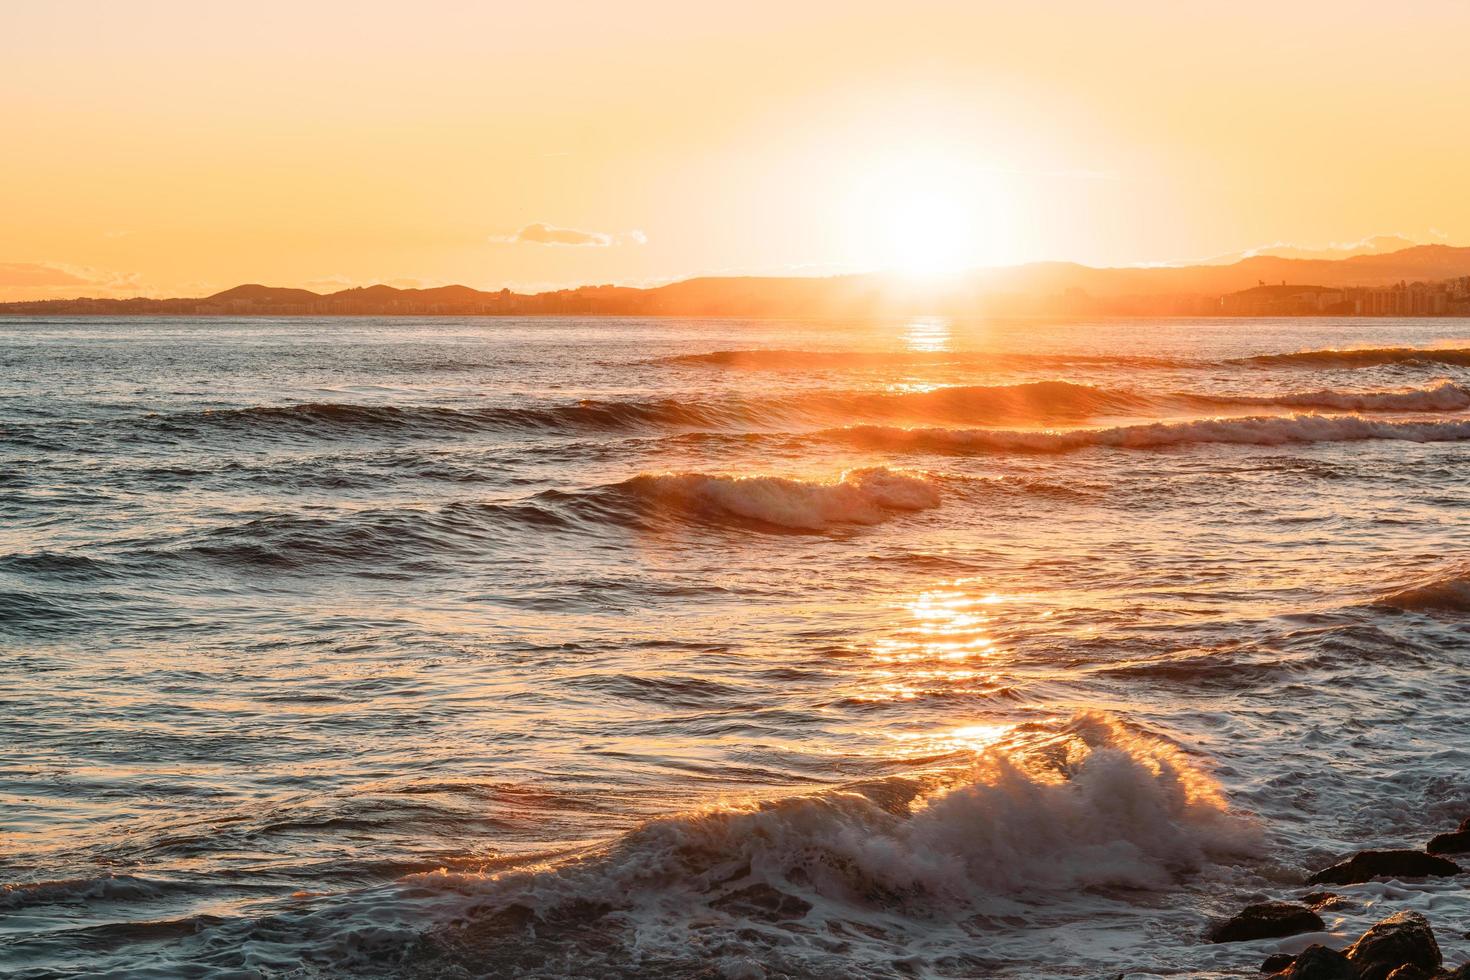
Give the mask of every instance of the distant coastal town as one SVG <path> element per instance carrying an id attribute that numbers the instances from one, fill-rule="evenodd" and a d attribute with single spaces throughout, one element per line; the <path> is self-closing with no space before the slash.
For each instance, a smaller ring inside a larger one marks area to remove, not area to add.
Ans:
<path id="1" fill-rule="evenodd" d="M 1470 316 L 1470 276 L 1461 276 L 1436 282 L 1402 281 L 1387 287 L 1336 288 L 1308 285 L 1269 285 L 1263 282 L 1255 287 L 1219 297 L 1219 314 L 1227 316 L 1292 316 L 1315 315 L 1355 316 Z"/>

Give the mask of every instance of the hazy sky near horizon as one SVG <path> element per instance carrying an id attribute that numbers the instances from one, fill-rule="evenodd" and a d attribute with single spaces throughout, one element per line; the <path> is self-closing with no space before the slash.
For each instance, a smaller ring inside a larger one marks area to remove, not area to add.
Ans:
<path id="1" fill-rule="evenodd" d="M 376 282 L 527 288 L 580 283 L 649 282 L 707 273 L 811 274 L 908 264 L 918 268 L 1063 259 L 1110 265 L 1199 259 L 1282 241 L 1313 246 L 1393 233 L 1424 241 L 1470 242 L 1470 127 L 1464 124 L 1470 76 L 1463 54 L 1470 6 L 1461 2 L 1123 2 L 691 3 L 82 2 L 9 0 L 0 7 L 0 133 L 0 299 L 85 295 L 196 295 L 248 281 L 326 290 Z"/>

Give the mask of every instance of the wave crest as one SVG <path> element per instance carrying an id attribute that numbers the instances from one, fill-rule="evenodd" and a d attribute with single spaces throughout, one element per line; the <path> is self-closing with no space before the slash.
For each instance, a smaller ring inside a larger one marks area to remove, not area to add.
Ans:
<path id="1" fill-rule="evenodd" d="M 1387 348 L 1327 349 L 1256 355 L 1231 361 L 1230 363 L 1270 366 L 1336 367 L 1356 368 L 1400 364 L 1440 364 L 1456 366 L 1470 366 L 1470 348 L 1424 348 L 1393 347 Z"/>
<path id="2" fill-rule="evenodd" d="M 984 930 L 984 914 L 1006 910 L 1017 897 L 1089 889 L 1162 889 L 1212 863 L 1259 853 L 1255 824 L 1229 811 L 1215 782 L 1173 745 L 1129 730 L 1108 715 L 1088 714 L 1054 726 L 1024 726 L 959 769 L 895 778 L 835 791 L 652 821 L 610 844 L 570 860 L 480 877 L 444 872 L 407 879 L 409 886 L 466 894 L 469 923 L 436 934 L 430 959 L 471 955 L 480 969 L 531 954 L 552 963 L 564 956 L 616 960 L 618 947 L 658 958 L 703 957 L 740 930 L 780 929 L 781 954 L 798 975 L 810 975 L 825 947 L 801 936 L 836 935 L 877 955 L 893 956 L 921 935 L 931 936 L 934 917 L 953 924 L 963 946 L 967 930 Z"/>
<path id="3" fill-rule="evenodd" d="M 1132 449 L 1149 449 L 1192 444 L 1239 444 L 1264 446 L 1382 439 L 1421 442 L 1460 441 L 1470 439 L 1470 420 L 1410 422 L 1387 421 L 1353 416 L 1307 415 L 1204 419 L 1173 423 L 1154 423 L 1094 429 L 1036 430 L 905 428 L 886 426 L 856 426 L 819 432 L 820 438 L 891 450 L 910 449 L 938 452 L 1012 452 L 1059 453 L 1098 447 Z"/>
<path id="4" fill-rule="evenodd" d="M 97 877 L 49 880 L 15 883 L 0 885 L 0 910 L 17 911 L 40 906 L 105 902 L 123 902 L 134 903 L 159 897 L 168 889 L 165 883 L 128 875 L 109 875 Z"/>
<path id="5" fill-rule="evenodd" d="M 936 508 L 942 500 L 932 478 L 917 474 L 896 472 L 880 466 L 848 471 L 833 483 L 769 476 L 740 477 L 691 473 L 641 475 L 618 485 L 645 503 L 686 513 L 712 513 L 715 517 L 731 516 L 790 528 L 816 530 L 843 523 L 873 525 L 900 513 Z"/>
<path id="6" fill-rule="evenodd" d="M 1449 612 L 1470 613 L 1470 564 L 1444 575 L 1424 581 L 1389 594 L 1380 599 L 1380 604 L 1408 611 L 1429 612 Z"/>
<path id="7" fill-rule="evenodd" d="M 1323 408 L 1344 411 L 1417 412 L 1456 411 L 1470 408 L 1470 389 L 1448 380 L 1432 387 L 1358 392 L 1332 389 L 1253 396 L 1188 396 L 1200 403 L 1218 405 L 1263 406 L 1276 405 L 1303 408 Z"/>
<path id="8" fill-rule="evenodd" d="M 821 351 L 789 349 L 738 349 L 676 355 L 655 359 L 652 364 L 723 367 L 756 370 L 807 370 L 926 366 L 972 367 L 976 369 L 1065 367 L 1071 365 L 1130 367 L 1178 367 L 1196 365 L 1197 361 L 1155 356 L 1091 354 L 1017 353 L 973 351 L 869 350 L 865 351 L 843 350 Z"/>

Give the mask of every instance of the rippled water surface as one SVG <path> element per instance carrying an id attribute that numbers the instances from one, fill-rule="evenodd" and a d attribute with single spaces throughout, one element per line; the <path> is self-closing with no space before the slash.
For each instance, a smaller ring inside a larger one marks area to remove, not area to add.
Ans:
<path id="1" fill-rule="evenodd" d="M 1295 896 L 1303 873 L 1366 845 L 1416 846 L 1470 813 L 1470 332 L 1457 320 L 1372 320 L 834 323 L 551 319 L 120 320 L 0 321 L 0 969 L 24 976 L 1091 976 L 1132 972 L 1245 975 L 1288 940 L 1214 947 L 1200 941 L 1207 923 L 1249 901 Z M 1470 899 L 1461 880 L 1356 886 L 1329 926 L 1339 940 L 1391 910 L 1427 909 L 1450 963 L 1470 958 Z"/>

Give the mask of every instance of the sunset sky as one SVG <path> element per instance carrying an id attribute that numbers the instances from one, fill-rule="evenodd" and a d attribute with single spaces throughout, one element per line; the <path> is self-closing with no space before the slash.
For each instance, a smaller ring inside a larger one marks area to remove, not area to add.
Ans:
<path id="1" fill-rule="evenodd" d="M 6 150 L 0 154 L 0 299 L 85 295 L 200 295 L 246 281 L 328 290 L 376 282 L 527 288 L 598 282 L 644 283 L 709 273 L 813 274 L 887 267 L 933 270 L 1054 258 L 1106 265 L 1195 260 L 1283 241 L 1316 246 L 1393 232 L 1420 241 L 1470 241 L 1470 126 L 1466 126 L 1468 5 L 1454 2 L 1016 3 L 350 3 L 12 2 L 0 6 L 0 114 Z"/>

